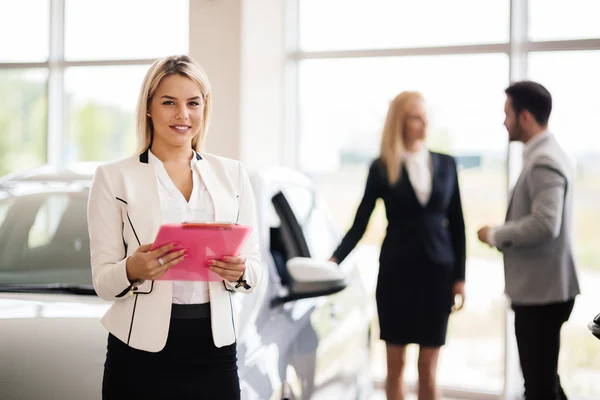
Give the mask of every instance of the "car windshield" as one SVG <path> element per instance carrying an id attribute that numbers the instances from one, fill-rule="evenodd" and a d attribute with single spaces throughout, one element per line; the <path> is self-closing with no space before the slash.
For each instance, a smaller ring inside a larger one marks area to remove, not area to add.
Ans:
<path id="1" fill-rule="evenodd" d="M 46 184 L 23 183 L 9 187 L 0 187 L 0 286 L 42 286 L 46 285 L 83 286 L 92 285 L 86 212 L 88 193 L 88 188 L 84 185 L 60 183 Z"/>

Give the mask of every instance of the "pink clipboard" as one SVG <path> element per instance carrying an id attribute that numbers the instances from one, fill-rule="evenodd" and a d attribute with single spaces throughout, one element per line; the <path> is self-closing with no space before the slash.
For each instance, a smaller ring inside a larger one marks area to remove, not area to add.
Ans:
<path id="1" fill-rule="evenodd" d="M 212 259 L 219 259 L 225 256 L 238 256 L 245 242 L 252 231 L 252 227 L 243 225 L 220 223 L 176 223 L 172 224 L 163 224 L 160 228 L 152 247 L 153 250 L 166 244 L 175 242 L 177 244 L 172 251 L 187 249 L 187 257 L 181 262 L 172 267 L 156 280 L 211 281 L 223 281 L 222 277 L 205 267 L 205 262 Z"/>

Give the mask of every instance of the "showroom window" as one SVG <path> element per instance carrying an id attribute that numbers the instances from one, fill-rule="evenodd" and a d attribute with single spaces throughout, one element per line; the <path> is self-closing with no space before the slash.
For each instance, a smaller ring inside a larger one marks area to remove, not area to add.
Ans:
<path id="1" fill-rule="evenodd" d="M 296 64 L 288 84 L 298 96 L 287 111 L 299 122 L 289 130 L 295 145 L 295 166 L 315 178 L 330 205 L 337 225 L 345 232 L 350 226 L 363 193 L 369 163 L 378 156 L 381 130 L 389 102 L 402 90 L 422 91 L 429 111 L 429 148 L 454 155 L 460 167 L 459 177 L 467 230 L 467 308 L 451 317 L 447 343 L 440 358 L 439 379 L 446 395 L 453 398 L 510 398 L 522 392 L 510 310 L 504 297 L 502 255 L 477 241 L 476 231 L 481 225 L 503 223 L 508 193 L 521 168 L 521 149 L 518 144 L 508 145 L 503 122 L 504 90 L 512 80 L 532 79 L 546 85 L 555 97 L 550 128 L 577 165 L 575 219 L 576 251 L 583 294 L 578 298 L 571 319 L 564 327 L 560 368 L 563 384 L 570 398 L 592 398 L 600 396 L 600 346 L 585 325 L 600 311 L 600 262 L 594 250 L 600 239 L 600 216 L 596 205 L 600 192 L 600 137 L 595 116 L 600 108 L 597 72 L 600 68 L 600 29 L 596 21 L 600 5 L 596 0 L 492 0 L 484 2 L 473 0 L 426 0 L 415 2 L 388 0 L 297 0 L 288 2 L 298 17 L 298 30 L 288 34 L 289 59 Z M 385 235 L 387 223 L 381 200 L 375 209 L 362 243 L 377 248 Z M 416 349 L 408 349 L 407 379 L 413 388 L 417 381 Z M 379 346 L 376 377 L 382 385 L 385 374 L 385 347 Z"/>
<path id="2" fill-rule="evenodd" d="M 70 0 L 24 0 L 17 2 L 0 2 L 0 33 L 5 39 L 0 42 L 0 155 L 0 175 L 48 163 L 59 164 L 86 161 L 103 161 L 126 156 L 136 151 L 135 124 L 135 110 L 138 94 L 144 74 L 155 59 L 172 54 L 187 54 L 189 46 L 189 0 L 142 0 L 93 2 Z M 18 41 L 7 38 L 18 37 Z"/>
<path id="3" fill-rule="evenodd" d="M 509 37 L 507 0 L 488 0 L 484 2 L 477 0 L 457 0 L 450 2 L 435 0 L 405 1 L 391 0 L 330 0 L 326 1 L 314 0 L 299 0 L 300 48 L 305 51 L 405 48 L 431 46 L 498 43 L 507 42 Z"/>

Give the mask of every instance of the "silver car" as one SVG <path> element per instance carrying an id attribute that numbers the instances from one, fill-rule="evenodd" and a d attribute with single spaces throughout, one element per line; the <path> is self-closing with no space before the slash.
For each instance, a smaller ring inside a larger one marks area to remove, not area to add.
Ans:
<path id="1" fill-rule="evenodd" d="M 288 169 L 268 169 L 252 174 L 251 179 L 257 200 L 262 257 L 268 271 L 266 283 L 252 295 L 234 295 L 241 322 L 238 346 L 238 360 L 243 399 L 341 399 L 368 398 L 372 386 L 369 371 L 371 328 L 375 310 L 371 293 L 361 276 L 360 267 L 376 271 L 376 262 L 365 266 L 359 248 L 338 267 L 326 262 L 340 238 L 333 226 L 328 209 L 307 177 Z M 45 167 L 37 170 L 5 177 L 0 183 L 0 400 L 58 399 L 65 400 L 100 399 L 107 335 L 99 320 L 111 304 L 96 296 L 92 286 L 86 213 L 87 199 L 92 176 L 91 171 Z"/>

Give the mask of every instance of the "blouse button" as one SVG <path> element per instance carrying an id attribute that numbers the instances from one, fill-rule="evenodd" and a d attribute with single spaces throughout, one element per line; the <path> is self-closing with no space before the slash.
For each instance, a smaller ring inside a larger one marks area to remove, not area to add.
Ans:
<path id="1" fill-rule="evenodd" d="M 448 227 L 449 223 L 449 220 L 446 218 L 445 217 L 442 221 L 442 225 L 445 227 Z"/>

